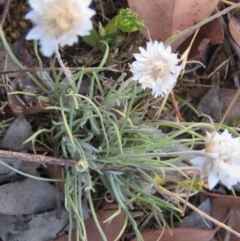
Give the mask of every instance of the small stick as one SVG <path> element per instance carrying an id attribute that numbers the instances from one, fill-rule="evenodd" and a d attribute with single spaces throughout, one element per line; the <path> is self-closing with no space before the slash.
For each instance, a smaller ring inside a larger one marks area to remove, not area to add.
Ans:
<path id="1" fill-rule="evenodd" d="M 176 114 L 181 122 L 184 121 L 183 117 L 182 117 L 178 107 L 178 105 L 173 92 L 170 93 L 172 100 L 173 106 L 176 112 Z"/>
<path id="2" fill-rule="evenodd" d="M 191 193 L 191 189 L 192 191 L 194 181 L 197 175 L 198 171 L 195 171 L 193 176 L 192 179 L 190 187 L 188 191 L 187 197 L 186 197 L 184 205 L 182 210 L 182 214 L 180 215 L 185 216 L 186 207 Z"/>
<path id="3" fill-rule="evenodd" d="M 37 155 L 19 152 L 7 151 L 0 150 L 0 160 L 6 161 L 7 160 L 24 161 L 29 162 L 33 162 L 43 164 L 48 164 L 60 166 L 64 166 L 75 167 L 75 166 L 77 163 L 77 161 L 72 159 L 65 159 L 52 157 L 41 155 Z"/>
<path id="4" fill-rule="evenodd" d="M 9 160 L 18 161 L 33 162 L 38 163 L 44 165 L 48 164 L 53 165 L 60 166 L 75 167 L 77 163 L 77 161 L 72 159 L 67 159 L 52 157 L 48 156 L 31 154 L 19 152 L 0 150 L 0 160 L 5 161 Z M 121 167 L 117 167 L 115 166 L 110 164 L 106 164 L 96 163 L 97 167 L 102 171 L 109 171 L 107 170 L 114 171 L 121 171 L 125 172 L 128 171 L 133 172 L 137 172 L 136 168 L 127 166 Z"/>
<path id="5" fill-rule="evenodd" d="M 0 23 L 0 26 L 4 26 L 3 25 L 5 21 L 5 19 L 8 13 L 9 7 L 11 0 L 7 0 L 6 2 L 5 0 L 5 4 L 4 9 Z"/>

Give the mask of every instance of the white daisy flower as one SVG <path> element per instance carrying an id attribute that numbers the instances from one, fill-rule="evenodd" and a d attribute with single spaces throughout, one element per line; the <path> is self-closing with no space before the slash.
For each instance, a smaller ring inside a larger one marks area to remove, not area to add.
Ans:
<path id="1" fill-rule="evenodd" d="M 220 180 L 229 189 L 238 182 L 240 182 L 240 138 L 233 138 L 231 134 L 226 130 L 221 134 L 216 132 L 210 133 L 206 132 L 205 143 L 206 148 L 204 151 L 209 154 L 216 154 L 211 157 L 200 156 L 195 158 L 190 162 L 197 167 L 197 169 L 201 170 L 201 177 L 207 177 L 208 181 L 209 189 L 212 189 Z"/>
<path id="2" fill-rule="evenodd" d="M 177 80 L 176 77 L 179 73 L 181 69 L 181 67 L 177 65 L 179 61 L 177 54 L 171 53 L 171 46 L 165 47 L 163 43 L 155 41 L 153 42 L 151 41 L 147 43 L 147 48 L 146 50 L 139 46 L 140 53 L 133 54 L 136 59 L 132 64 L 132 66 L 130 70 L 133 74 L 132 80 L 137 80 L 141 83 L 144 90 L 148 88 L 152 89 L 152 93 L 155 98 L 159 96 L 163 96 L 170 90 L 172 90 L 175 85 Z"/>
<path id="3" fill-rule="evenodd" d="M 84 36 L 89 34 L 92 27 L 92 22 L 90 18 L 95 14 L 95 11 L 89 8 L 91 1 L 92 0 L 29 0 L 29 3 L 33 10 L 26 14 L 26 18 L 31 20 L 35 25 L 29 32 L 26 37 L 27 40 L 40 40 L 41 50 L 43 54 L 48 57 L 52 55 L 58 46 L 72 45 L 78 41 L 78 36 Z"/>

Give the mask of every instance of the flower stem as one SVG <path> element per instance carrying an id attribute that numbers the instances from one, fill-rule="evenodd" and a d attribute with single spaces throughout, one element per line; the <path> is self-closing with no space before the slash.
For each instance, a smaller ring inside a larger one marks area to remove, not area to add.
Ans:
<path id="1" fill-rule="evenodd" d="M 72 84 L 71 72 L 68 70 L 67 69 L 63 62 L 60 54 L 59 51 L 58 46 L 55 50 L 55 54 L 59 64 L 63 71 L 71 86 Z"/>

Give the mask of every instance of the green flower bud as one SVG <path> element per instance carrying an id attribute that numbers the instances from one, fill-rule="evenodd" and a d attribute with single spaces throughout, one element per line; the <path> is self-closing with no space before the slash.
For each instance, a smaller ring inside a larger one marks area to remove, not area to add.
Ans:
<path id="1" fill-rule="evenodd" d="M 138 20 L 138 16 L 137 14 L 132 12 L 129 8 L 125 9 L 121 9 L 120 13 L 116 16 L 116 24 L 119 29 L 124 32 L 132 32 L 146 28 L 146 27 L 143 21 L 142 20 L 140 21 Z"/>

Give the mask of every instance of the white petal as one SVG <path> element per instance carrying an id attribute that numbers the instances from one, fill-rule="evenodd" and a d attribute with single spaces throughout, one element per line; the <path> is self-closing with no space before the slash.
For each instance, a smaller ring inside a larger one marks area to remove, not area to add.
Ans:
<path id="1" fill-rule="evenodd" d="M 165 47 L 163 43 L 161 41 L 158 46 L 158 51 L 161 52 L 165 51 Z"/>
<path id="2" fill-rule="evenodd" d="M 39 26 L 36 26 L 34 27 L 30 30 L 26 36 L 26 40 L 34 40 L 39 39 L 41 38 L 43 34 Z"/>
<path id="3" fill-rule="evenodd" d="M 181 67 L 179 66 L 174 66 L 171 68 L 171 72 L 174 74 L 179 73 L 181 71 Z"/>
<path id="4" fill-rule="evenodd" d="M 154 53 L 156 50 L 154 48 L 154 43 L 151 41 L 147 43 L 147 51 L 150 55 L 154 55 Z"/>
<path id="5" fill-rule="evenodd" d="M 140 61 L 136 61 L 132 63 L 132 66 L 139 71 L 141 71 L 142 72 L 144 67 L 144 63 L 138 62 Z"/>
<path id="6" fill-rule="evenodd" d="M 28 2 L 31 7 L 32 8 L 36 11 L 41 11 L 44 3 L 41 2 L 43 1 L 33 0 L 28 0 Z"/>
<path id="7" fill-rule="evenodd" d="M 133 54 L 133 55 L 137 61 L 143 61 L 143 62 L 147 60 L 147 56 L 146 58 L 143 54 Z"/>
<path id="8" fill-rule="evenodd" d="M 154 41 L 153 49 L 156 51 L 158 49 L 158 45 L 159 45 L 157 41 Z"/>
<path id="9" fill-rule="evenodd" d="M 151 41 L 150 41 L 148 42 L 147 43 L 147 51 L 152 50 L 154 45 L 155 44 Z"/>
<path id="10" fill-rule="evenodd" d="M 58 46 L 56 40 L 54 40 L 46 38 L 42 38 L 40 41 L 41 49 L 42 54 L 47 57 L 50 57 L 55 51 Z"/>
<path id="11" fill-rule="evenodd" d="M 144 48 L 140 47 L 139 46 L 140 53 L 141 51 L 142 56 L 148 58 L 149 56 L 149 54 Z"/>
<path id="12" fill-rule="evenodd" d="M 72 35 L 74 36 L 63 36 L 58 39 L 57 40 L 57 41 L 60 45 L 62 47 L 66 45 L 72 46 L 72 45 L 78 41 L 78 39 L 77 35 Z"/>
<path id="13" fill-rule="evenodd" d="M 162 88 L 165 93 L 166 93 L 171 90 L 172 90 L 176 83 L 176 78 L 172 75 L 170 74 L 166 77 L 168 78 L 163 79 L 162 84 Z"/>
<path id="14" fill-rule="evenodd" d="M 162 86 L 163 85 L 163 81 L 165 81 L 160 77 L 158 77 L 156 81 L 156 82 L 158 86 Z"/>
<path id="15" fill-rule="evenodd" d="M 232 158 L 233 165 L 240 166 L 240 153 L 236 153 L 238 154 L 234 154 Z M 240 172 L 238 173 L 240 174 Z M 240 175 L 238 176 L 240 177 Z"/>
<path id="16" fill-rule="evenodd" d="M 164 94 L 160 85 L 157 85 L 152 91 L 152 96 L 153 94 L 155 98 L 160 97 L 158 96 L 163 96 Z"/>
<path id="17" fill-rule="evenodd" d="M 39 14 L 38 15 L 35 11 L 32 11 L 28 12 L 25 16 L 25 18 L 30 20 L 35 24 L 39 24 L 41 20 L 41 18 Z"/>
<path id="18" fill-rule="evenodd" d="M 211 172 L 208 176 L 208 183 L 210 191 L 213 187 L 215 187 L 219 181 L 219 179 L 215 173 Z"/>
<path id="19" fill-rule="evenodd" d="M 93 0 L 83 0 L 82 3 L 85 7 L 89 7 L 92 1 Z M 73 2 L 75 2 L 79 1 L 77 0 L 75 1 Z"/>
<path id="20" fill-rule="evenodd" d="M 170 45 L 166 48 L 166 52 L 169 54 L 171 54 L 172 50 L 171 46 Z"/>
<path id="21" fill-rule="evenodd" d="M 89 35 L 93 27 L 92 23 L 91 21 L 87 21 L 81 25 L 77 30 L 76 33 L 80 36 L 85 36 Z"/>
<path id="22" fill-rule="evenodd" d="M 230 135 L 231 137 L 231 135 L 226 128 L 222 133 L 222 136 L 228 137 Z"/>
<path id="23" fill-rule="evenodd" d="M 206 160 L 204 157 L 200 156 L 198 157 L 196 157 L 190 161 L 191 163 L 199 169 L 201 170 L 203 166 L 203 165 Z"/>

